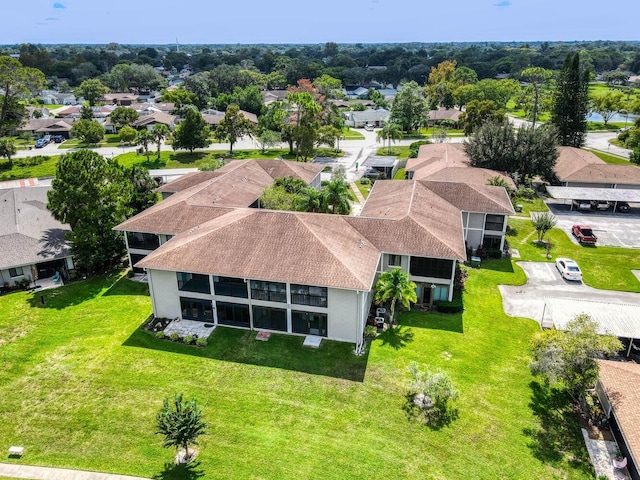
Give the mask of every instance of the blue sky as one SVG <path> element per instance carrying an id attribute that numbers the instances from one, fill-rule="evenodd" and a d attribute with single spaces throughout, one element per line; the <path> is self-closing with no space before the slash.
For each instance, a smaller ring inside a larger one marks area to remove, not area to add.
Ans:
<path id="1" fill-rule="evenodd" d="M 640 0 L 620 0 L 610 3 L 592 0 L 459 0 L 455 1 L 419 0 L 324 0 L 320 2 L 304 2 L 289 0 L 256 0 L 226 1 L 184 0 L 165 2 L 154 0 L 16 0 L 4 5 L 0 44 L 29 43 L 174 43 L 177 37 L 180 43 L 322 43 L 329 41 L 348 43 L 492 41 L 581 40 L 640 40 Z"/>

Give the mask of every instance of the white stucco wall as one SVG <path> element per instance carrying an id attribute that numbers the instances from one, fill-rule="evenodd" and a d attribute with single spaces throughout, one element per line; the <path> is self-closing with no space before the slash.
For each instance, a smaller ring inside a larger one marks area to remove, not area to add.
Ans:
<path id="1" fill-rule="evenodd" d="M 358 302 L 362 302 L 362 294 L 358 294 L 357 291 L 328 288 L 328 306 L 327 311 L 328 315 L 327 338 L 347 342 L 356 342 L 358 333 L 361 328 L 359 321 L 359 315 L 361 308 L 358 308 Z"/>
<path id="2" fill-rule="evenodd" d="M 154 313 L 156 317 L 174 318 L 181 316 L 181 312 L 176 273 L 167 271 L 147 269 L 147 272 Z M 198 294 L 189 292 L 189 296 Z"/>

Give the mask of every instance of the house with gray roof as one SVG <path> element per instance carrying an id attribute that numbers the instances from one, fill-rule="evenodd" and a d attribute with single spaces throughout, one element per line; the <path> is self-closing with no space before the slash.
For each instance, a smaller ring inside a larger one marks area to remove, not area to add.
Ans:
<path id="1" fill-rule="evenodd" d="M 146 270 L 155 316 L 185 319 L 209 324 L 314 336 L 362 345 L 364 328 L 372 304 L 375 281 L 382 272 L 400 266 L 417 285 L 418 304 L 430 305 L 437 300 L 452 300 L 456 263 L 466 260 L 468 242 L 481 242 L 489 238 L 497 239 L 496 247 L 502 247 L 508 216 L 514 213 L 508 194 L 503 187 L 447 182 L 377 180 L 359 216 L 351 216 L 264 210 L 255 200 L 276 179 L 289 174 L 313 185 L 323 166 L 280 160 L 231 161 L 217 176 L 211 172 L 195 173 L 161 187 L 172 195 L 114 228 L 126 233 L 127 245 L 134 268 Z"/>
<path id="2" fill-rule="evenodd" d="M 70 230 L 69 226 L 56 221 L 47 209 L 47 191 L 52 187 L 46 186 L 16 186 L 14 182 L 1 182 L 0 188 L 0 281 L 2 285 L 12 286 L 24 279 L 31 281 L 51 277 L 58 271 L 64 278 L 68 272 L 74 268 L 69 244 L 64 237 Z M 18 185 L 27 185 L 23 181 Z"/>
<path id="3" fill-rule="evenodd" d="M 370 124 L 375 127 L 379 127 L 389 119 L 391 112 L 383 108 L 375 109 L 370 108 L 362 111 L 344 111 L 345 120 L 345 124 L 350 127 L 359 128 L 363 128 L 366 124 Z"/>

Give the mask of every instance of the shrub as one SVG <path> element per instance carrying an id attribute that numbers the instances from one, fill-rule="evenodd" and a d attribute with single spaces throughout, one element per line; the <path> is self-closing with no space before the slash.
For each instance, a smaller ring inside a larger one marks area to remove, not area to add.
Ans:
<path id="1" fill-rule="evenodd" d="M 454 296 L 456 292 L 461 292 L 465 290 L 465 283 L 468 276 L 468 268 L 457 263 L 456 270 L 454 280 Z"/>
<path id="2" fill-rule="evenodd" d="M 129 270 L 127 273 L 127 277 L 129 278 L 133 278 L 135 276 L 135 272 L 133 270 Z"/>
<path id="3" fill-rule="evenodd" d="M 177 333 L 173 332 L 175 333 L 171 333 L 169 337 L 171 341 L 177 342 L 180 338 L 180 337 Z"/>
<path id="4" fill-rule="evenodd" d="M 206 338 L 204 337 L 200 337 L 196 339 L 196 345 L 200 347 L 206 347 L 208 343 Z"/>
<path id="5" fill-rule="evenodd" d="M 164 339 L 165 337 L 165 332 L 163 331 L 158 331 L 157 333 L 156 331 L 155 337 L 158 339 Z"/>
<path id="6" fill-rule="evenodd" d="M 189 344 L 193 343 L 194 339 L 193 336 L 189 335 L 187 335 L 183 338 L 183 342 L 187 344 Z"/>
<path id="7" fill-rule="evenodd" d="M 493 248 L 494 249 L 487 249 L 487 251 L 486 251 L 489 258 L 499 259 L 502 258 L 502 250 Z"/>
<path id="8" fill-rule="evenodd" d="M 535 191 L 531 188 L 520 186 L 517 190 L 516 195 L 519 197 L 524 198 L 530 200 L 534 199 L 535 195 Z"/>
<path id="9" fill-rule="evenodd" d="M 49 157 L 42 155 L 37 155 L 37 156 L 22 158 L 18 158 L 13 161 L 14 165 L 20 167 L 36 166 L 41 164 L 49 159 Z"/>
<path id="10" fill-rule="evenodd" d="M 418 408 L 424 416 L 427 424 L 436 428 L 448 424 L 457 417 L 457 409 L 453 407 L 452 403 L 457 399 L 459 395 L 448 374 L 443 371 L 420 370 L 416 362 L 412 362 L 409 367 L 412 378 L 408 391 L 408 395 L 414 408 Z"/>
<path id="11" fill-rule="evenodd" d="M 376 327 L 371 325 L 367 325 L 364 330 L 364 336 L 369 339 L 371 338 L 375 338 L 377 335 L 377 329 Z"/>
<path id="12" fill-rule="evenodd" d="M 419 149 L 421 145 L 430 144 L 431 142 L 427 140 L 420 140 L 422 141 L 417 141 L 410 144 L 409 147 L 409 158 L 417 158 L 419 151 Z"/>
<path id="13" fill-rule="evenodd" d="M 464 309 L 463 297 L 461 292 L 455 293 L 451 302 L 447 301 L 437 301 L 433 303 L 437 311 L 441 313 L 461 313 Z"/>
<path id="14" fill-rule="evenodd" d="M 361 178 L 359 181 L 361 185 L 369 185 L 371 183 L 369 179 L 367 178 Z"/>

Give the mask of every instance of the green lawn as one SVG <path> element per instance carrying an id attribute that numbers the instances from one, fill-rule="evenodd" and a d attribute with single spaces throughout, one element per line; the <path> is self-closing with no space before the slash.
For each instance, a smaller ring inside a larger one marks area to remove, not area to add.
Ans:
<path id="1" fill-rule="evenodd" d="M 387 146 L 380 148 L 376 151 L 376 155 L 383 156 L 396 156 L 400 159 L 407 159 L 410 153 L 409 146 L 394 146 L 393 143 L 390 150 Z"/>
<path id="2" fill-rule="evenodd" d="M 13 168 L 9 169 L 7 161 L 0 160 L 0 181 L 27 178 L 37 178 L 55 176 L 56 166 L 59 156 L 41 156 L 42 163 L 29 165 L 29 164 L 40 160 L 33 160 L 33 157 L 29 158 L 14 158 L 14 163 Z"/>
<path id="3" fill-rule="evenodd" d="M 104 139 L 97 144 L 85 144 L 79 139 L 71 139 L 67 140 L 58 146 L 58 149 L 83 148 L 113 147 L 120 146 L 120 136 L 117 134 L 105 134 Z"/>
<path id="4" fill-rule="evenodd" d="M 343 127 L 342 131 L 342 135 L 343 139 L 348 140 L 362 140 L 365 138 L 363 134 L 355 130 L 353 130 L 348 127 Z"/>
<path id="5" fill-rule="evenodd" d="M 630 163 L 628 159 L 596 150 L 586 149 L 586 150 L 591 152 L 608 164 L 629 165 Z"/>
<path id="6" fill-rule="evenodd" d="M 372 186 L 370 181 L 364 184 L 361 183 L 361 178 L 354 183 L 364 198 L 367 199 L 368 196 L 370 192 L 370 190 Z"/>
<path id="7" fill-rule="evenodd" d="M 24 458 L 2 460 L 8 462 L 116 472 L 165 479 L 211 478 L 290 479 L 497 479 L 553 478 L 574 480 L 592 478 L 576 418 L 565 409 L 556 407 L 556 396 L 546 394 L 529 374 L 527 349 L 532 335 L 539 329 L 534 321 L 505 317 L 496 285 L 500 283 L 523 284 L 525 274 L 508 260 L 486 262 L 468 276 L 465 313 L 448 315 L 413 312 L 402 315 L 399 327 L 378 336 L 364 357 L 352 356 L 352 345 L 325 341 L 317 351 L 301 347 L 302 337 L 275 335 L 267 342 L 254 341 L 255 332 L 218 327 L 205 350 L 167 342 L 137 329 L 152 310 L 145 286 L 114 275 L 34 294 L 23 292 L 0 297 L 0 437 L 7 443 L 25 446 Z M 210 426 L 210 434 L 201 438 L 198 462 L 189 469 L 171 467 L 172 452 L 161 448 L 161 440 L 154 432 L 154 417 L 164 397 L 176 391 L 198 397 Z M 460 392 L 457 419 L 447 426 L 433 429 L 407 416 L 405 390 L 409 380 L 407 365 L 412 361 L 449 372 Z"/>
<path id="8" fill-rule="evenodd" d="M 532 212 L 541 212 L 548 211 L 548 208 L 543 199 L 537 196 L 532 199 L 517 196 L 513 201 L 514 205 L 518 204 L 522 206 L 522 211 L 516 213 L 516 215 L 529 217 Z"/>
<path id="9" fill-rule="evenodd" d="M 394 177 L 395 180 L 403 180 L 405 179 L 406 169 L 404 168 L 399 168 L 396 173 Z"/>
<path id="10" fill-rule="evenodd" d="M 635 269 L 640 269 L 640 252 L 636 249 L 629 249 L 602 246 L 592 247 L 574 244 L 565 232 L 556 228 L 551 230 L 544 239 L 550 240 L 553 246 L 551 253 L 551 259 L 547 259 L 545 248 L 536 246 L 533 242 L 538 238 L 531 221 L 512 218 L 509 221 L 509 226 L 515 229 L 515 235 L 508 236 L 509 244 L 520 251 L 522 261 L 553 261 L 558 257 L 566 257 L 574 259 L 580 266 L 583 273 L 583 281 L 594 288 L 636 292 L 640 292 L 640 283 L 630 270 Z"/>

